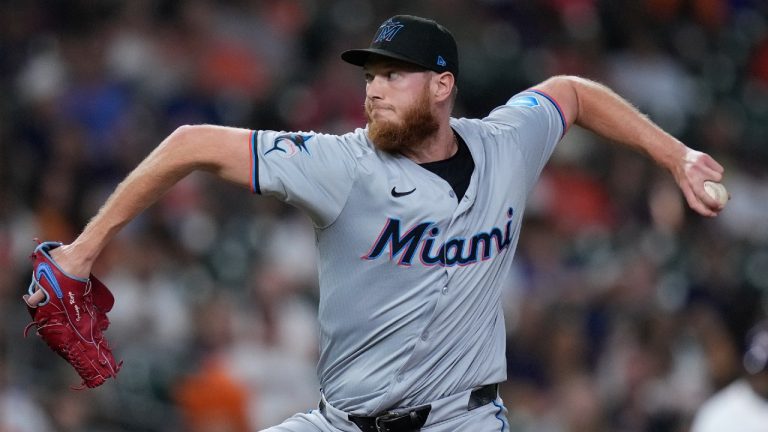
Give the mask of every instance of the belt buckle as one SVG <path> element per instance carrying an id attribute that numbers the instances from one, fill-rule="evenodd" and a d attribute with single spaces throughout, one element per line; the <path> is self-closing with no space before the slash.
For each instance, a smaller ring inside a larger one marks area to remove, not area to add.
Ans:
<path id="1" fill-rule="evenodd" d="M 390 432 L 390 430 L 386 423 L 398 420 L 405 417 L 409 416 L 409 412 L 403 412 L 389 411 L 382 415 L 376 417 L 374 422 L 377 432 Z"/>

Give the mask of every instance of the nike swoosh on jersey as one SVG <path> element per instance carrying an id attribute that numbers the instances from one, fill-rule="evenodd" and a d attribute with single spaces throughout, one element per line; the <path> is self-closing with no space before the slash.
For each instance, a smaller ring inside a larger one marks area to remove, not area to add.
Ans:
<path id="1" fill-rule="evenodd" d="M 414 192 L 415 192 L 416 188 L 413 189 L 409 191 L 401 192 L 396 191 L 396 187 L 393 187 L 391 191 L 391 195 L 394 197 L 402 197 L 410 194 Z"/>

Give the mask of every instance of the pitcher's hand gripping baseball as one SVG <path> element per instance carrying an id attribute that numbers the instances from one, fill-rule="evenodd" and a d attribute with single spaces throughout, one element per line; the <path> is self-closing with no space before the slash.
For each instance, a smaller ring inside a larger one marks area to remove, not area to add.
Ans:
<path id="1" fill-rule="evenodd" d="M 87 279 L 76 278 L 65 273 L 51 257 L 50 251 L 60 246 L 59 242 L 43 242 L 37 246 L 30 257 L 33 262 L 32 280 L 28 290 L 28 294 L 23 296 L 33 320 L 24 331 L 25 337 L 32 326 L 36 326 L 36 333 L 58 354 L 73 366 L 84 382 L 77 389 L 98 387 L 111 377 L 116 377 L 122 363 L 116 363 L 110 348 L 102 333 L 110 325 L 106 313 L 110 311 L 114 303 L 114 297 L 107 287 L 91 274 Z"/>

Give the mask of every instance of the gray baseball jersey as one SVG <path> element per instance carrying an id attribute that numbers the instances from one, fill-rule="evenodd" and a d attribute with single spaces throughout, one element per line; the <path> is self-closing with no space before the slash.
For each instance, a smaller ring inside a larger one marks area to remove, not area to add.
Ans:
<path id="1" fill-rule="evenodd" d="M 450 119 L 451 126 L 465 141 L 476 165 L 468 188 L 460 202 L 447 182 L 408 158 L 377 151 L 362 128 L 344 135 L 256 131 L 251 134 L 252 186 L 255 192 L 273 196 L 306 211 L 316 226 L 320 292 L 319 314 L 320 334 L 319 378 L 326 399 L 336 407 L 350 413 L 369 415 L 394 407 L 415 406 L 475 387 L 506 380 L 505 329 L 500 299 L 503 284 L 510 270 L 526 201 L 541 171 L 564 132 L 566 123 L 556 102 L 542 92 L 528 90 L 517 95 L 482 119 Z"/>

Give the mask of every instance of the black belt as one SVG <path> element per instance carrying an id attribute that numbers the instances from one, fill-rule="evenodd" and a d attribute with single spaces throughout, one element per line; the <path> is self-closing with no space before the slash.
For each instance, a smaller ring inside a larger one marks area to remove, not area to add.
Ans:
<path id="1" fill-rule="evenodd" d="M 416 432 L 420 430 L 426 422 L 432 405 L 425 405 L 409 409 L 387 411 L 378 416 L 363 416 L 349 415 L 348 419 L 356 425 L 363 432 Z M 467 410 L 470 411 L 485 405 L 497 398 L 498 384 L 489 384 L 472 391 L 470 395 Z M 325 406 L 322 400 L 320 403 L 320 410 L 325 416 Z"/>

